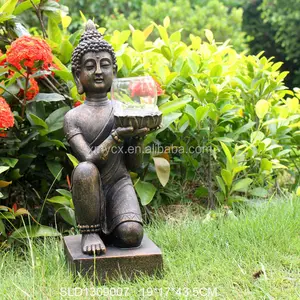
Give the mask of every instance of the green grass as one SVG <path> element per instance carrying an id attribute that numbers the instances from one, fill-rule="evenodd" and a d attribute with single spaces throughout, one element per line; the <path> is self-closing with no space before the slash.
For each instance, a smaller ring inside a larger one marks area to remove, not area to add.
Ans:
<path id="1" fill-rule="evenodd" d="M 145 295 L 149 295 L 148 299 L 192 299 L 201 297 L 184 296 L 187 288 L 190 293 L 198 292 L 203 296 L 208 295 L 212 296 L 209 291 L 218 293 L 217 299 L 299 299 L 300 295 L 300 199 L 292 201 L 277 201 L 273 203 L 267 203 L 244 211 L 236 218 L 222 218 L 206 223 L 202 223 L 202 218 L 190 212 L 186 213 L 178 212 L 163 219 L 159 216 L 155 223 L 146 228 L 147 234 L 162 248 L 164 260 L 164 275 L 162 279 L 157 278 L 141 277 L 132 282 L 123 280 L 110 282 L 105 286 L 98 285 L 79 276 L 75 278 L 68 270 L 65 260 L 60 240 L 50 239 L 33 243 L 31 248 L 25 247 L 23 251 L 19 248 L 3 251 L 0 255 L 0 299 L 25 299 L 29 296 L 33 299 L 83 299 L 84 297 L 72 297 L 77 289 L 77 293 L 84 293 L 77 288 L 87 288 L 90 297 L 96 287 L 98 293 L 105 292 L 104 288 L 123 288 L 123 296 L 118 299 L 142 299 L 142 289 L 145 288 Z M 256 279 L 252 275 L 262 270 L 260 277 Z M 104 297 L 104 299 L 117 299 L 113 297 Z M 62 297 L 69 291 L 70 296 Z M 129 297 L 124 297 L 125 291 Z"/>

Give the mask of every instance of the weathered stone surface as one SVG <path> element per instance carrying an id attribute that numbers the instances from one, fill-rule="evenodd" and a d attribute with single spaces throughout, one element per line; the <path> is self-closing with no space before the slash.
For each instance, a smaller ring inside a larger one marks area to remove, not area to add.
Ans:
<path id="1" fill-rule="evenodd" d="M 163 262 L 161 250 L 146 236 L 144 236 L 140 247 L 136 248 L 126 249 L 117 248 L 112 246 L 107 246 L 107 252 L 103 255 L 93 257 L 93 256 L 83 254 L 80 247 L 81 235 L 77 235 L 75 236 L 70 236 L 64 237 L 64 247 L 68 263 L 73 272 L 77 274 L 78 272 L 83 275 L 86 275 L 92 279 L 96 277 L 99 281 L 103 282 L 108 279 L 115 279 L 122 278 L 133 279 L 135 275 L 143 274 L 152 275 L 161 275 L 163 268 Z"/>

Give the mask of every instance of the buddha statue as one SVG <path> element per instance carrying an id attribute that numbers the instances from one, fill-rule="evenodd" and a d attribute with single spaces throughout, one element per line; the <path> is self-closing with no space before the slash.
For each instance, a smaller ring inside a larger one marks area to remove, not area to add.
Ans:
<path id="1" fill-rule="evenodd" d="M 73 172 L 72 177 L 72 194 L 79 231 L 82 235 L 81 243 L 82 253 L 90 255 L 100 255 L 106 252 L 106 247 L 108 243 L 117 247 L 126 248 L 138 247 L 141 243 L 143 236 L 143 230 L 141 213 L 138 201 L 128 170 L 134 170 L 139 167 L 142 157 L 141 150 L 137 153 L 125 153 L 129 145 L 140 149 L 144 137 L 151 130 L 147 128 L 135 129 L 131 127 L 121 127 L 115 128 L 114 115 L 114 107 L 106 95 L 110 91 L 113 79 L 117 73 L 116 57 L 112 47 L 96 29 L 94 23 L 89 20 L 86 25 L 86 29 L 72 55 L 72 71 L 79 94 L 85 93 L 86 99 L 82 105 L 72 109 L 65 115 L 64 124 L 64 131 L 73 153 L 80 162 Z M 111 151 L 117 147 L 123 151 Z"/>

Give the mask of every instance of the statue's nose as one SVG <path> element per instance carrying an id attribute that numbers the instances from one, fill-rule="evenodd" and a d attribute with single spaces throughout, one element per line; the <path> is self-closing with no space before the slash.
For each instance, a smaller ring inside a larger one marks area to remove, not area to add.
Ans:
<path id="1" fill-rule="evenodd" d="M 95 74 L 102 74 L 102 70 L 100 64 L 98 64 L 97 63 L 96 68 Z"/>

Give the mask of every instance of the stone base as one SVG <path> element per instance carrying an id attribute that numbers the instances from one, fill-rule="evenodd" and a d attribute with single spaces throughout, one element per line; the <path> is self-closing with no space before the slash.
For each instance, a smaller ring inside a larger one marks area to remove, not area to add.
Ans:
<path id="1" fill-rule="evenodd" d="M 103 255 L 93 257 L 82 253 L 80 244 L 81 240 L 81 235 L 74 236 L 68 236 L 64 237 L 64 244 L 65 252 L 69 266 L 75 274 L 79 273 L 84 276 L 87 276 L 94 280 L 94 277 L 102 283 L 108 280 L 124 278 L 127 279 L 132 279 L 140 274 L 153 275 L 161 275 L 163 268 L 163 263 L 161 250 L 145 235 L 140 247 L 127 249 L 118 248 L 111 246 L 107 246 L 107 252 Z"/>

